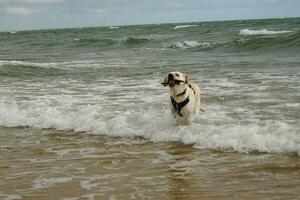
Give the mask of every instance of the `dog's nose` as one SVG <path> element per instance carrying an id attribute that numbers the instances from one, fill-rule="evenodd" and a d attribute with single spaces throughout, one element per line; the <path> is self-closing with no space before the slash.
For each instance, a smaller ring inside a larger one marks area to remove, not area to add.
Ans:
<path id="1" fill-rule="evenodd" d="M 171 74 L 168 74 L 168 80 L 173 80 L 174 78 L 173 74 L 169 73 Z"/>

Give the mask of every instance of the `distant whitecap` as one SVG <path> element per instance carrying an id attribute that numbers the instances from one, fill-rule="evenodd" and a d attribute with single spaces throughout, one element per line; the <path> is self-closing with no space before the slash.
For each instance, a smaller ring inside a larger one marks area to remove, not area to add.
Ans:
<path id="1" fill-rule="evenodd" d="M 179 26 L 175 26 L 174 29 L 180 29 L 184 28 L 195 27 L 199 25 L 177 25 Z"/>
<path id="2" fill-rule="evenodd" d="M 277 31 L 270 31 L 265 29 L 257 30 L 246 29 L 242 29 L 239 34 L 244 36 L 253 35 L 265 35 L 278 34 L 291 33 L 292 31 L 285 30 Z"/>
<path id="3" fill-rule="evenodd" d="M 121 27 L 115 26 L 110 26 L 109 29 L 119 29 Z"/>

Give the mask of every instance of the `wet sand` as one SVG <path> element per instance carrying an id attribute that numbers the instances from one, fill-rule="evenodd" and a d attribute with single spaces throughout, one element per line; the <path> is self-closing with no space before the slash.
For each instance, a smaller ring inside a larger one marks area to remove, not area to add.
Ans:
<path id="1" fill-rule="evenodd" d="M 194 148 L 194 146 L 171 142 L 154 143 L 142 138 L 117 138 L 53 130 L 41 130 L 26 128 L 0 128 L 0 199 L 62 199 L 66 200 L 87 199 L 162 199 L 167 200 L 204 199 L 222 200 L 227 199 L 234 200 L 247 199 L 251 200 L 264 199 L 300 199 L 300 159 L 298 155 L 288 154 L 270 154 L 254 152 L 248 153 L 228 152 Z"/>

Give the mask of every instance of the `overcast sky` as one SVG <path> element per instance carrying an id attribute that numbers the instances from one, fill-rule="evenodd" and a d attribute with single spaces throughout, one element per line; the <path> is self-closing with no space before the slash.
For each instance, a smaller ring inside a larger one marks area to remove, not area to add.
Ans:
<path id="1" fill-rule="evenodd" d="M 0 31 L 9 30 L 40 29 L 53 28 L 101 26 L 159 23 L 178 22 L 182 22 L 241 19 L 265 18 L 300 17 L 300 0 L 0 0 Z"/>

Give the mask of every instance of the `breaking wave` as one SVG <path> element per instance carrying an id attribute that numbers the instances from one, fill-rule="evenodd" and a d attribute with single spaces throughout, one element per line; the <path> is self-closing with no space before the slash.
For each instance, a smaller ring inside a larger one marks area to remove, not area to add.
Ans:
<path id="1" fill-rule="evenodd" d="M 180 142 L 186 144 L 192 144 L 196 148 L 228 151 L 249 152 L 254 151 L 272 153 L 296 153 L 300 156 L 300 141 L 296 126 L 283 122 L 268 120 L 263 123 L 257 124 L 241 124 L 230 121 L 224 114 L 222 109 L 218 108 L 209 107 L 210 112 L 199 116 L 195 121 L 186 126 L 179 126 L 174 123 L 167 107 L 163 110 L 159 109 L 146 109 L 140 112 L 130 111 L 107 118 L 107 114 L 103 113 L 103 108 L 99 105 L 90 105 L 75 109 L 69 104 L 58 106 L 51 106 L 48 101 L 36 100 L 37 101 L 17 103 L 13 101 L 7 102 L 0 101 L 0 126 L 9 127 L 29 127 L 41 129 L 54 129 L 68 131 L 73 131 L 78 133 L 124 137 L 134 137 L 138 136 L 156 142 Z M 219 123 L 219 120 L 229 120 L 225 123 Z"/>
<path id="2" fill-rule="evenodd" d="M 90 38 L 85 38 L 81 39 L 79 38 L 74 38 L 73 42 L 74 44 L 74 46 L 81 47 L 97 47 L 101 48 L 106 47 L 118 48 L 123 45 L 126 47 L 129 45 L 134 45 L 143 44 L 152 41 L 151 39 L 135 37 L 128 37 L 124 39 L 108 39 Z"/>
<path id="3" fill-rule="evenodd" d="M 93 60 L 81 61 L 76 61 L 54 62 L 30 62 L 26 61 L 8 60 L 0 60 L 0 76 L 7 77 L 31 77 L 63 76 L 72 74 L 72 69 L 79 68 L 89 69 L 89 67 L 92 68 L 99 65 L 99 62 Z M 75 75 L 78 72 L 74 71 Z"/>
<path id="4" fill-rule="evenodd" d="M 58 67 L 57 63 L 53 62 L 49 63 L 37 63 L 21 61 L 10 61 L 0 60 L 0 76 L 20 77 L 21 76 L 29 76 L 36 75 L 34 76 L 52 75 L 56 75 L 61 74 L 64 72 Z"/>
<path id="5" fill-rule="evenodd" d="M 288 32 L 291 34 L 284 35 L 280 35 L 273 37 L 259 37 L 259 35 L 256 37 L 243 37 L 233 38 L 229 40 L 225 41 L 209 41 L 201 42 L 193 40 L 187 40 L 171 43 L 173 44 L 168 45 L 168 48 L 179 49 L 185 49 L 183 50 L 189 49 L 202 50 L 200 51 L 207 50 L 211 50 L 211 49 L 231 51 L 259 50 L 261 49 L 275 51 L 284 49 L 287 50 L 292 50 L 299 49 L 300 47 L 299 33 Z M 279 34 L 278 32 L 274 34 Z"/>
<path id="6" fill-rule="evenodd" d="M 115 26 L 110 26 L 109 29 L 119 29 L 121 27 Z"/>
<path id="7" fill-rule="evenodd" d="M 173 28 L 175 29 L 180 29 L 193 27 L 197 27 L 199 25 L 178 25 Z"/>
<path id="8" fill-rule="evenodd" d="M 186 41 L 177 42 L 168 46 L 169 48 L 173 48 L 186 49 L 195 48 L 208 49 L 216 47 L 222 44 L 221 42 L 206 42 L 190 41 L 186 40 Z"/>
<path id="9" fill-rule="evenodd" d="M 283 30 L 281 31 L 270 31 L 265 29 L 257 30 L 246 29 L 242 29 L 239 34 L 244 36 L 255 35 L 267 35 L 278 34 L 291 33 L 292 31 Z"/>

